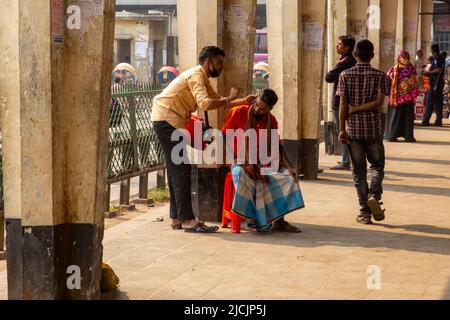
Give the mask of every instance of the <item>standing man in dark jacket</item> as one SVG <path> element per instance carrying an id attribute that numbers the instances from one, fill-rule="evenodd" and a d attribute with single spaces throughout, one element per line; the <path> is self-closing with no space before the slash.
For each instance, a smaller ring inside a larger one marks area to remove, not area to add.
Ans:
<path id="1" fill-rule="evenodd" d="M 336 95 L 336 93 L 339 81 L 339 77 L 342 72 L 355 66 L 357 62 L 353 55 L 354 48 L 356 43 L 355 38 L 348 36 L 341 36 L 337 45 L 336 49 L 338 54 L 342 55 L 341 56 L 339 61 L 334 69 L 328 72 L 325 79 L 327 83 L 334 83 L 333 92 L 332 107 L 335 123 L 336 133 L 339 134 L 339 115 L 340 97 Z M 331 168 L 331 170 L 350 170 L 351 166 L 350 157 L 348 149 L 346 145 L 342 145 L 342 162 L 336 166 Z"/>
<path id="2" fill-rule="evenodd" d="M 439 45 L 435 44 L 431 47 L 432 54 L 434 58 L 432 64 L 430 71 L 423 72 L 422 75 L 426 76 L 430 78 L 430 87 L 426 95 L 426 103 L 425 114 L 422 123 L 423 126 L 429 126 L 433 111 L 436 113 L 436 118 L 434 126 L 441 127 L 443 126 L 443 115 L 444 93 L 444 87 L 445 59 L 440 52 Z"/>

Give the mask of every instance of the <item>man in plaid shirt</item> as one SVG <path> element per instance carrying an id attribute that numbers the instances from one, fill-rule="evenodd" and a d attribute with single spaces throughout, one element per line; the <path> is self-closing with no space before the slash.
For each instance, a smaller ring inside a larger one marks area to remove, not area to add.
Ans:
<path id="1" fill-rule="evenodd" d="M 382 117 L 380 109 L 389 90 L 387 77 L 385 73 L 371 67 L 370 63 L 374 56 L 374 45 L 368 40 L 362 40 L 357 44 L 355 53 L 358 61 L 356 66 L 341 73 L 336 95 L 340 96 L 340 129 L 339 140 L 348 147 L 353 166 L 353 176 L 361 210 L 356 222 L 364 224 L 372 224 L 372 215 L 376 221 L 384 220 L 384 211 L 381 207 L 381 198 L 383 191 L 382 183 L 384 178 L 385 158 L 385 152 L 383 142 Z M 371 164 L 372 178 L 370 189 L 367 180 L 367 160 Z"/>

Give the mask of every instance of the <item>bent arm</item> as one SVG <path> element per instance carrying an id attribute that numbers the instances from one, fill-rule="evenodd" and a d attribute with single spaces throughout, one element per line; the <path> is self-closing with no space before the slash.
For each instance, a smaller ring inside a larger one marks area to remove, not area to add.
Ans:
<path id="1" fill-rule="evenodd" d="M 348 118 L 349 112 L 348 104 L 347 99 L 345 96 L 341 96 L 340 99 L 339 119 L 339 132 L 345 132 L 346 130 L 346 122 Z"/>
<path id="2" fill-rule="evenodd" d="M 328 83 L 333 83 L 339 80 L 339 77 L 342 72 L 346 69 L 346 67 L 345 63 L 341 62 L 337 64 L 335 68 L 328 72 L 325 77 L 325 81 Z"/>
<path id="3" fill-rule="evenodd" d="M 377 96 L 376 100 L 357 106 L 350 106 L 349 109 L 349 113 L 351 114 L 356 113 L 365 112 L 378 109 L 382 106 L 384 102 L 385 96 L 382 92 L 379 92 Z"/>
<path id="4" fill-rule="evenodd" d="M 204 79 L 198 75 L 192 75 L 188 81 L 189 89 L 194 97 L 199 108 L 203 109 L 204 111 L 208 111 L 215 110 L 228 107 L 230 100 L 229 98 L 223 98 L 215 92 L 211 97 L 208 93 Z"/>

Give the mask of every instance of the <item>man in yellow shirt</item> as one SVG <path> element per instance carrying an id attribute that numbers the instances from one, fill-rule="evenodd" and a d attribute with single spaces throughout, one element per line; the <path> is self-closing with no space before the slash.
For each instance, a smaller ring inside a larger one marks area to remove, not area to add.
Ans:
<path id="1" fill-rule="evenodd" d="M 170 197 L 170 214 L 172 221 L 172 228 L 176 230 L 183 229 L 187 232 L 202 233 L 213 233 L 217 231 L 218 227 L 209 227 L 195 219 L 192 208 L 191 197 L 191 165 L 187 163 L 175 164 L 172 155 L 173 149 L 180 144 L 180 141 L 172 141 L 172 135 L 177 130 L 186 128 L 192 113 L 200 108 L 206 111 L 229 108 L 253 101 L 257 97 L 252 95 L 242 99 L 238 99 L 239 89 L 232 88 L 228 97 L 222 97 L 216 92 L 210 83 L 209 79 L 219 77 L 223 69 L 225 53 L 221 48 L 209 46 L 202 49 L 199 55 L 199 65 L 184 72 L 178 77 L 159 95 L 153 100 L 152 119 L 153 125 L 163 150 L 166 159 Z M 181 152 L 187 155 L 185 146 Z"/>

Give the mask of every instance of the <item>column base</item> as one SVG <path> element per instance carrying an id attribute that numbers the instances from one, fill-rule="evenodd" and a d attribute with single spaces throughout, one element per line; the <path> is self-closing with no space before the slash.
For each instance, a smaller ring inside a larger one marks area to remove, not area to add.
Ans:
<path id="1" fill-rule="evenodd" d="M 64 224 L 53 226 L 41 226 L 23 227 L 21 219 L 6 219 L 7 243 L 8 299 L 13 300 L 50 300 L 67 299 L 80 300 L 100 298 L 100 284 L 101 274 L 103 227 L 90 224 Z M 67 273 L 69 266 L 79 267 L 81 278 L 81 284 L 80 289 L 68 289 L 67 280 L 74 272 Z"/>
<path id="2" fill-rule="evenodd" d="M 335 126 L 334 122 L 325 122 L 324 126 L 325 146 L 327 155 L 342 155 L 342 149 L 340 144 L 338 140 L 338 137 L 335 132 Z"/>
<path id="3" fill-rule="evenodd" d="M 306 180 L 318 180 L 319 162 L 319 141 L 316 139 L 304 139 L 302 140 L 282 140 L 283 148 L 289 160 L 293 166 L 300 170 Z"/>
<path id="4" fill-rule="evenodd" d="M 216 222 L 221 222 L 222 217 L 223 195 L 225 179 L 228 169 L 226 168 L 200 168 L 197 166 L 192 166 L 192 175 L 191 179 L 192 183 L 192 204 L 195 217 L 201 221 Z"/>

